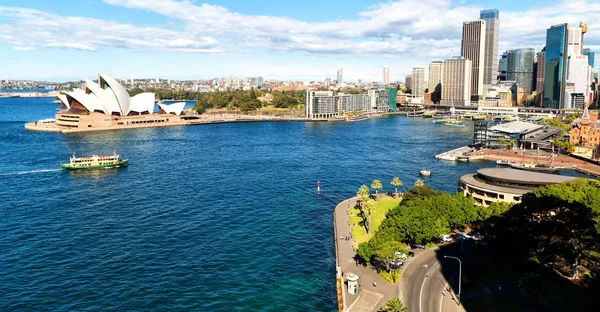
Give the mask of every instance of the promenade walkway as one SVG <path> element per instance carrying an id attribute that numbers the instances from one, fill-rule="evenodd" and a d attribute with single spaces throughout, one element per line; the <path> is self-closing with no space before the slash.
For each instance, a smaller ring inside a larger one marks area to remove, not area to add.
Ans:
<path id="1" fill-rule="evenodd" d="M 389 298 L 395 297 L 399 297 L 399 285 L 391 285 L 379 276 L 374 270 L 358 265 L 355 261 L 355 248 L 357 245 L 352 239 L 348 240 L 341 240 L 341 236 L 351 236 L 351 228 L 349 220 L 349 209 L 357 204 L 359 197 L 354 197 L 343 201 L 336 206 L 334 213 L 334 224 L 336 236 L 335 240 L 336 252 L 339 265 L 340 266 L 344 282 L 347 273 L 353 273 L 360 276 L 359 292 L 354 295 L 350 294 L 347 289 L 347 285 L 343 283 L 343 289 L 346 311 L 354 311 L 358 312 L 373 311 L 377 311 L 383 307 Z M 376 281 L 376 286 L 372 285 Z"/>
<path id="2" fill-rule="evenodd" d="M 335 244 L 337 264 L 341 272 L 342 278 L 342 294 L 344 311 L 356 312 L 379 311 L 389 299 L 395 297 L 403 299 L 404 303 L 418 312 L 426 311 L 428 307 L 441 312 L 465 312 L 463 305 L 457 305 L 456 296 L 452 288 L 448 287 L 448 284 L 438 267 L 434 268 L 437 261 L 435 249 L 415 250 L 415 257 L 408 258 L 404 266 L 401 280 L 401 284 L 390 284 L 379 276 L 373 269 L 358 265 L 355 260 L 356 255 L 355 248 L 359 245 L 352 240 L 341 239 L 341 236 L 351 236 L 351 228 L 349 220 L 349 210 L 357 204 L 358 196 L 343 201 L 336 206 L 334 213 Z M 350 294 L 345 283 L 347 273 L 354 273 L 360 277 L 358 294 Z M 436 284 L 427 282 L 427 274 L 431 274 L 430 282 L 434 277 L 439 281 L 443 281 L 441 288 Z M 376 286 L 372 285 L 376 281 Z"/>

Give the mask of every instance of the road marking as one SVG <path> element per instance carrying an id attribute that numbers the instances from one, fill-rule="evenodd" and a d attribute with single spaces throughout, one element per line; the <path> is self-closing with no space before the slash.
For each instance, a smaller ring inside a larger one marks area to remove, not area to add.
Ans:
<path id="1" fill-rule="evenodd" d="M 426 274 L 420 290 L 419 297 L 419 311 L 421 311 L 421 310 L 422 304 L 421 306 L 422 293 L 425 283 L 427 280 L 427 276 L 428 278 L 429 274 L 434 267 L 439 264 L 439 261 L 438 261 L 434 264 L 433 264 Z"/>
<path id="2" fill-rule="evenodd" d="M 413 257 L 412 260 L 406 262 L 406 265 L 402 271 L 400 279 L 399 288 L 399 298 L 402 298 L 404 301 L 402 289 L 402 285 L 404 280 L 403 276 L 407 270 L 411 263 L 413 263 L 418 258 L 419 258 L 424 255 L 434 251 L 438 249 L 439 248 L 433 248 L 435 249 L 426 250 L 423 252 Z"/>

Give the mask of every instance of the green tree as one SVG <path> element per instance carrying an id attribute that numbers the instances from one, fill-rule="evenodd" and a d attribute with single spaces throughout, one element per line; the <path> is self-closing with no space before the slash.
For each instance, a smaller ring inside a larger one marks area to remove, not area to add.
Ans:
<path id="1" fill-rule="evenodd" d="M 132 97 L 136 95 L 144 92 L 144 90 L 138 87 L 134 88 L 132 88 L 132 89 L 128 91 L 130 96 Z"/>
<path id="2" fill-rule="evenodd" d="M 395 193 L 397 197 L 398 195 L 398 187 L 401 186 L 402 186 L 402 182 L 398 177 L 394 177 L 392 181 L 391 182 L 391 186 L 392 184 L 395 188 Z"/>
<path id="3" fill-rule="evenodd" d="M 417 179 L 414 184 L 414 187 L 424 187 L 425 185 L 423 181 L 424 180 L 418 179 Z"/>
<path id="4" fill-rule="evenodd" d="M 367 234 L 370 235 L 371 227 L 371 216 L 372 212 L 375 207 L 375 204 L 373 200 L 367 200 L 364 204 L 364 212 L 366 212 L 367 216 Z"/>
<path id="5" fill-rule="evenodd" d="M 376 195 L 378 194 L 378 190 L 382 188 L 383 187 L 381 181 L 377 179 L 376 179 L 372 181 L 371 188 L 375 189 L 376 193 Z"/>
<path id="6" fill-rule="evenodd" d="M 405 306 L 401 300 L 395 297 L 393 297 L 388 300 L 382 310 L 386 312 L 407 312 L 409 311 L 407 307 Z"/>
<path id="7" fill-rule="evenodd" d="M 540 275 L 536 273 L 528 273 L 523 276 L 519 281 L 518 287 L 522 295 L 531 302 L 535 303 L 536 307 L 536 311 L 538 311 L 540 303 L 542 303 L 545 295 L 545 291 L 543 285 L 543 281 Z"/>

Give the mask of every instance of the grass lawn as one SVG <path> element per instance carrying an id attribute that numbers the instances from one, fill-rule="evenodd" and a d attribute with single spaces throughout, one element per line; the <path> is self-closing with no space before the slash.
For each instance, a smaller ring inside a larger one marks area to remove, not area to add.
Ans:
<path id="1" fill-rule="evenodd" d="M 364 225 L 362 217 L 358 208 L 352 208 L 350 211 L 350 223 L 353 225 L 352 230 L 352 236 L 355 242 L 360 243 L 368 241 L 377 230 L 382 222 L 385 218 L 386 213 L 391 209 L 395 207 L 400 203 L 401 199 L 385 198 L 379 198 L 375 203 L 375 207 L 372 212 L 371 216 L 372 228 L 371 235 L 367 235 L 366 229 Z"/>

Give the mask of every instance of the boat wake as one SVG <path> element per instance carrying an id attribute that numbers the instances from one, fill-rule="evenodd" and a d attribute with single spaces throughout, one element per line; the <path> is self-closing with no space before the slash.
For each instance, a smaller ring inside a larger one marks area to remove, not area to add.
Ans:
<path id="1" fill-rule="evenodd" d="M 57 172 L 63 170 L 61 169 L 40 169 L 38 170 L 24 171 L 14 172 L 0 173 L 0 176 L 19 175 L 28 174 L 42 173 L 53 172 Z"/>

